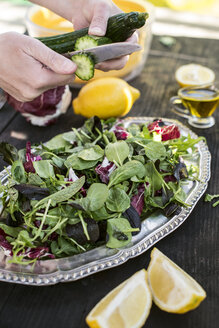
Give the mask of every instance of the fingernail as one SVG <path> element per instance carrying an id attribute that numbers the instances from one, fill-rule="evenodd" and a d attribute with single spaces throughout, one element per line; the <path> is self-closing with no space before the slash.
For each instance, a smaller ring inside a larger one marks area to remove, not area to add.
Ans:
<path id="1" fill-rule="evenodd" d="M 89 33 L 94 35 L 98 35 L 102 36 L 103 34 L 103 32 L 101 28 L 97 27 L 92 27 L 89 29 Z"/>

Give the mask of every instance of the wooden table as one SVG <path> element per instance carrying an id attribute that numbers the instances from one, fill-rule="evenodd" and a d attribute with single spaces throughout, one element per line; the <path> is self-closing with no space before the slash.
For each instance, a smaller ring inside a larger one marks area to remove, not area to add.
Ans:
<path id="1" fill-rule="evenodd" d="M 150 251 L 120 266 L 91 276 L 75 282 L 65 283 L 47 287 L 33 287 L 0 282 L 0 328 L 46 328 L 50 327 L 81 328 L 86 327 L 85 320 L 86 315 L 97 302 L 107 293 L 138 270 L 147 267 L 150 257 Z M 218 328 L 219 316 L 218 306 L 219 302 L 219 255 L 218 232 L 219 225 L 218 208 L 212 208 L 212 204 L 204 202 L 202 197 L 186 222 L 174 232 L 159 242 L 156 246 L 191 275 L 203 286 L 207 293 L 207 298 L 198 309 L 183 315 L 176 315 L 163 312 L 153 305 L 150 315 L 144 327 L 161 328 L 165 327 L 172 328 Z M 176 94 L 178 87 L 174 78 L 174 72 L 180 65 L 192 62 L 206 65 L 214 69 L 219 78 L 219 71 L 218 57 L 219 51 L 219 42 L 215 40 L 184 38 L 177 38 L 174 46 L 170 49 L 164 47 L 159 41 L 159 37 L 154 37 L 150 54 L 142 74 L 130 83 L 141 91 L 141 98 L 136 102 L 130 115 L 135 116 L 151 116 L 177 118 L 170 110 L 169 101 L 170 97 Z M 24 147 L 26 139 L 34 142 L 45 141 L 59 133 L 70 130 L 72 126 L 78 127 L 85 121 L 82 117 L 73 115 L 71 108 L 64 116 L 60 117 L 56 125 L 45 128 L 34 127 L 28 124 L 21 116 L 6 105 L 0 112 L 0 139 L 13 143 L 16 147 Z M 198 134 L 206 137 L 212 156 L 212 176 L 207 192 L 212 193 L 219 193 L 218 184 L 219 174 L 218 167 L 219 153 L 217 147 L 219 139 L 218 131 L 219 113 L 218 110 L 214 115 L 218 124 L 207 130 L 193 130 Z M 73 89 L 73 98 L 77 95 L 78 91 Z M 4 163 L 0 162 L 0 170 Z"/>

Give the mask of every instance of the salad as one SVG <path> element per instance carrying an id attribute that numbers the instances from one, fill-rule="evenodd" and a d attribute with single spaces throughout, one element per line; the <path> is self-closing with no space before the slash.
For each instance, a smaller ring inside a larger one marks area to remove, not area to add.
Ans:
<path id="1" fill-rule="evenodd" d="M 0 245 L 12 263 L 25 264 L 35 263 L 37 260 L 58 258 L 75 255 L 84 252 L 101 245 L 111 248 L 122 248 L 131 242 L 132 236 L 139 233 L 141 229 L 141 221 L 145 219 L 154 211 L 158 209 L 168 217 L 178 214 L 183 206 L 188 206 L 185 202 L 186 196 L 182 187 L 186 181 L 198 179 L 198 168 L 186 165 L 183 159 L 198 151 L 195 144 L 204 139 L 203 137 L 192 139 L 190 135 L 181 137 L 179 129 L 175 124 L 167 125 L 159 118 L 148 124 L 132 124 L 125 128 L 123 122 L 115 119 L 101 120 L 96 116 L 84 122 L 83 127 L 56 136 L 45 144 L 38 144 L 32 145 L 28 141 L 25 149 L 17 150 L 14 146 L 4 142 L 0 142 L 0 151 L 5 162 L 11 165 L 8 170 L 8 183 L 0 186 L 1 199 L 0 220 Z"/>

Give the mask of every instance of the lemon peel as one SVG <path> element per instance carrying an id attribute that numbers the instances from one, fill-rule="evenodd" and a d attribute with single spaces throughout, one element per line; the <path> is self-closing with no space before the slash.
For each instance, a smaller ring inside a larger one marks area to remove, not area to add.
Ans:
<path id="1" fill-rule="evenodd" d="M 73 100 L 73 106 L 75 114 L 79 114 L 89 118 L 95 115 L 103 119 L 111 117 L 118 117 L 126 115 L 131 109 L 134 103 L 140 96 L 140 91 L 137 89 L 129 85 L 128 83 L 121 79 L 113 77 L 107 77 L 94 80 L 90 82 L 83 86 L 79 93 L 78 97 Z"/>

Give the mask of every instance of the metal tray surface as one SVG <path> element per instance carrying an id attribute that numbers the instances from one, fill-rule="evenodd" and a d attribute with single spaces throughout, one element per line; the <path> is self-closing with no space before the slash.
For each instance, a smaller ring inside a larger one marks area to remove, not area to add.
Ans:
<path id="1" fill-rule="evenodd" d="M 192 182 L 190 181 L 184 186 L 187 196 L 186 201 L 190 206 L 181 210 L 180 214 L 176 215 L 170 219 L 168 219 L 158 211 L 143 221 L 141 232 L 137 235 L 133 237 L 131 243 L 122 249 L 110 249 L 103 246 L 97 248 L 81 254 L 59 259 L 54 259 L 41 261 L 37 261 L 34 267 L 30 266 L 25 266 L 9 263 L 10 257 L 6 256 L 2 250 L 0 250 L 0 280 L 3 281 L 35 286 L 50 285 L 56 284 L 62 282 L 74 281 L 100 271 L 114 267 L 122 264 L 129 259 L 137 256 L 145 252 L 163 238 L 179 227 L 188 217 L 194 208 L 196 204 L 205 191 L 210 177 L 210 167 L 211 157 L 207 144 L 202 141 L 197 144 L 198 153 L 189 163 L 193 163 L 199 167 L 199 181 Z M 186 135 L 190 134 L 193 139 L 198 137 L 195 133 L 178 121 L 170 119 L 162 118 L 165 123 L 175 123 L 179 128 L 182 135 Z M 139 124 L 152 122 L 154 117 L 130 117 L 123 120 L 125 127 L 133 123 Z M 0 174 L 0 180 L 2 184 L 7 183 L 7 173 L 4 169 Z"/>

